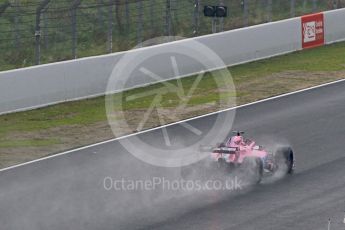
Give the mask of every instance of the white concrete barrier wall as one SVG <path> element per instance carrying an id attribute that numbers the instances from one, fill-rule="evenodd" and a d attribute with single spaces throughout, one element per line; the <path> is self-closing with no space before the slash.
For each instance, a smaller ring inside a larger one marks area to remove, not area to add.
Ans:
<path id="1" fill-rule="evenodd" d="M 326 44 L 330 44 L 336 42 L 344 41 L 345 39 L 345 9 L 339 9 L 332 11 L 328 11 L 324 13 L 325 33 L 325 42 Z"/>
<path id="2" fill-rule="evenodd" d="M 113 68 L 125 52 L 115 54 L 92 57 L 57 63 L 50 64 L 3 72 L 0 73 L 0 114 L 40 107 L 61 102 L 97 96 L 105 93 L 107 82 Z M 215 52 L 224 62 L 228 66 L 260 59 L 295 51 L 301 49 L 301 26 L 300 17 L 286 20 L 270 23 L 194 38 L 197 41 L 207 46 Z M 345 38 L 345 29 L 343 26 L 345 10 L 337 10 L 325 13 L 326 37 L 326 43 L 341 40 Z M 169 50 L 175 46 L 182 45 L 188 46 L 192 39 L 186 39 L 181 41 L 130 51 L 137 55 L 140 52 L 153 52 L 157 49 L 164 50 Z M 167 63 L 159 63 L 161 60 L 156 60 L 152 65 L 156 67 L 155 72 L 166 79 L 170 79 L 174 77 L 172 71 L 167 71 Z M 141 76 L 131 80 L 127 86 L 130 88 L 152 83 L 155 83 L 153 79 Z M 179 66 L 181 75 L 188 75 L 198 72 L 200 68 L 191 63 L 185 62 L 183 66 Z"/>

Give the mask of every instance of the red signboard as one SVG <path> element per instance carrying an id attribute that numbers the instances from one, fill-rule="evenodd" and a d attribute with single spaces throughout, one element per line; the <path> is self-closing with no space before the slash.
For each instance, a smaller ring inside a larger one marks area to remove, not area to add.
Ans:
<path id="1" fill-rule="evenodd" d="M 324 18 L 323 13 L 319 13 L 315 14 L 307 15 L 301 17 L 302 29 L 302 48 L 309 48 L 323 45 L 324 43 Z"/>

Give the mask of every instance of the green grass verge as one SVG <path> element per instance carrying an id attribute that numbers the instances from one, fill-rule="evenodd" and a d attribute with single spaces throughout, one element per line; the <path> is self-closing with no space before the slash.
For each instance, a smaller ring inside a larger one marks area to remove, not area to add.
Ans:
<path id="1" fill-rule="evenodd" d="M 38 147 L 55 145 L 60 143 L 60 141 L 56 139 L 50 139 L 46 140 L 38 139 L 33 139 L 31 140 L 1 140 L 0 143 L 0 148 L 9 148 L 14 146 L 19 147 Z"/>
<path id="2" fill-rule="evenodd" d="M 50 128 L 65 125 L 86 125 L 95 122 L 102 121 L 106 119 L 104 103 L 104 96 L 91 99 L 64 103 L 33 110 L 0 116 L 1 127 L 0 128 L 0 135 L 4 136 L 10 132 L 31 131 Z M 261 77 L 284 71 L 292 71 L 296 70 L 307 71 L 337 71 L 345 69 L 345 42 L 298 52 L 281 56 L 236 66 L 229 68 L 235 84 L 239 84 L 253 78 L 257 79 Z M 197 99 L 192 102 L 195 104 L 201 104 L 208 101 L 210 96 L 206 92 L 215 88 L 216 85 L 212 77 L 206 75 L 201 82 L 196 92 Z M 144 101 L 140 100 L 134 100 L 124 105 L 124 109 L 129 110 L 147 108 L 151 102 L 150 98 Z M 125 97 L 132 95 L 155 89 L 162 85 L 156 84 L 147 87 L 130 90 L 125 92 Z M 166 94 L 166 96 L 163 101 L 163 106 L 173 106 L 178 103 L 176 94 Z M 182 79 L 183 87 L 186 89 L 190 88 L 196 77 L 195 76 Z M 176 84 L 176 80 L 172 80 L 171 83 Z M 166 101 L 173 100 L 172 104 Z"/>
<path id="3" fill-rule="evenodd" d="M 343 53 L 345 50 L 345 44 L 343 41 L 342 43 L 338 43 L 313 49 L 306 50 L 272 58 L 250 63 L 237 66 L 230 68 L 231 73 L 235 80 L 242 80 L 240 76 L 244 76 L 248 78 L 253 77 L 261 77 L 267 75 L 284 71 L 289 71 L 300 70 L 312 72 L 313 71 L 336 71 L 344 69 L 344 60 L 345 54 Z"/>

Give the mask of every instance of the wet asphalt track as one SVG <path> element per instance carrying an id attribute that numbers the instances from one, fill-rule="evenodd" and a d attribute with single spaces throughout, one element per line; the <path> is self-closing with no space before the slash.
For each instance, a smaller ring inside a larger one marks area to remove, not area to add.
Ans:
<path id="1" fill-rule="evenodd" d="M 141 162 L 133 157 L 116 141 L 12 169 L 0 173 L 0 229 L 8 230 L 93 229 L 234 229 L 238 230 L 263 229 L 327 229 L 327 219 L 332 217 L 332 229 L 344 229 L 345 191 L 345 81 L 335 84 L 238 109 L 235 121 L 234 128 L 245 130 L 251 136 L 260 140 L 269 137 L 291 144 L 297 156 L 297 167 L 295 175 L 273 183 L 267 183 L 235 192 L 212 192 L 197 194 L 178 192 L 106 191 L 103 187 L 103 179 L 108 176 L 115 178 L 150 178 L 161 175 L 172 178 L 177 170 L 154 167 Z M 172 126 L 171 130 L 183 138 L 189 132 Z M 200 125 L 208 123 L 212 116 L 193 121 Z M 144 134 L 147 139 L 153 138 L 160 142 L 156 137 L 158 131 Z"/>

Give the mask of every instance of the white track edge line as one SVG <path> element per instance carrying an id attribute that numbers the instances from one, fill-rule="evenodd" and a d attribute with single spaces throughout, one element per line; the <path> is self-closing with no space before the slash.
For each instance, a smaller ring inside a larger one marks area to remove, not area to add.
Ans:
<path id="1" fill-rule="evenodd" d="M 301 93 L 306 91 L 320 88 L 326 86 L 331 85 L 345 81 L 345 79 L 340 79 L 335 81 L 334 81 L 315 86 L 310 87 L 287 93 L 263 99 L 245 104 L 229 108 L 214 112 L 201 115 L 183 120 L 176 122 L 153 128 L 138 132 L 119 137 L 100 142 L 92 144 L 62 152 L 49 156 L 26 162 L 0 169 L 0 173 L 1 172 L 16 168 L 37 162 L 64 155 L 70 153 L 94 147 L 119 140 L 133 136 L 149 132 L 166 127 L 193 120 L 194 120 L 220 113 L 237 109 L 261 103 L 272 100 L 277 99 L 291 95 Z"/>

